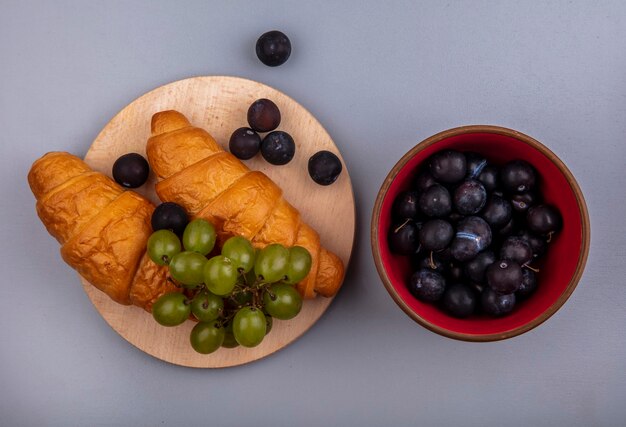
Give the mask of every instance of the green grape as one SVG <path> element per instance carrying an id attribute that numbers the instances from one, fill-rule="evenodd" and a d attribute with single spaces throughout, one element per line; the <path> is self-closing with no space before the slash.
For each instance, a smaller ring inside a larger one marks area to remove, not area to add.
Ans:
<path id="1" fill-rule="evenodd" d="M 223 343 L 225 336 L 225 329 L 217 322 L 208 322 L 210 323 L 200 322 L 192 329 L 190 336 L 190 342 L 195 351 L 202 354 L 208 354 L 217 350 Z"/>
<path id="2" fill-rule="evenodd" d="M 265 316 L 261 310 L 253 307 L 244 307 L 237 312 L 233 320 L 233 333 L 236 340 L 239 344 L 245 347 L 254 347 L 261 343 L 266 333 L 267 327 Z"/>
<path id="3" fill-rule="evenodd" d="M 206 255 L 210 253 L 214 247 L 216 240 L 216 232 L 214 226 L 210 223 L 203 219 L 195 219 L 188 224 L 185 229 L 183 235 L 183 245 L 186 251 L 190 251 L 197 252 L 203 255 Z"/>
<path id="4" fill-rule="evenodd" d="M 233 323 L 231 320 L 230 322 L 225 325 L 225 335 L 224 340 L 222 344 L 222 347 L 229 348 L 234 348 L 239 346 L 239 344 L 236 340 L 234 336 L 232 327 Z"/>
<path id="5" fill-rule="evenodd" d="M 269 314 L 265 314 L 266 322 L 266 336 L 269 334 L 273 326 L 273 318 Z"/>
<path id="6" fill-rule="evenodd" d="M 232 260 L 233 263 L 238 270 L 240 269 L 246 273 L 253 269 L 255 257 L 255 250 L 251 245 L 250 241 L 240 236 L 235 236 L 228 239 L 224 244 L 222 248 L 221 254 Z"/>
<path id="7" fill-rule="evenodd" d="M 210 322 L 217 319 L 223 310 L 224 304 L 222 298 L 207 291 L 202 291 L 195 296 L 191 302 L 191 312 L 200 322 Z"/>
<path id="8" fill-rule="evenodd" d="M 265 282 L 272 283 L 284 279 L 287 272 L 289 257 L 289 251 L 283 246 L 279 244 L 271 244 L 261 250 L 257 257 L 255 265 L 255 272 L 258 276 L 262 276 Z"/>
<path id="9" fill-rule="evenodd" d="M 172 277 L 186 287 L 196 287 L 203 283 L 204 278 L 203 274 L 203 270 L 207 260 L 204 256 L 196 252 L 184 251 L 175 255 L 170 262 L 169 267 L 169 271 Z"/>
<path id="10" fill-rule="evenodd" d="M 276 318 L 282 320 L 286 320 L 291 319 L 297 315 L 300 311 L 302 306 L 302 298 L 298 291 L 291 285 L 283 283 L 276 283 L 269 286 L 263 297 L 264 308 L 267 313 Z"/>
<path id="11" fill-rule="evenodd" d="M 170 292 L 159 297 L 152 307 L 152 313 L 155 320 L 160 324 L 164 326 L 176 326 L 185 322 L 189 317 L 191 310 L 190 306 L 187 302 L 187 298 L 184 294 L 177 292 Z"/>
<path id="12" fill-rule="evenodd" d="M 147 245 L 147 251 L 151 260 L 157 264 L 163 266 L 168 265 L 173 256 L 177 254 L 181 251 L 181 243 L 177 235 L 169 230 L 162 229 L 153 233 L 148 240 Z"/>
<path id="13" fill-rule="evenodd" d="M 285 282 L 291 284 L 295 284 L 305 279 L 311 269 L 312 259 L 308 250 L 299 246 L 294 246 L 289 249 L 289 262 Z"/>
<path id="14" fill-rule="evenodd" d="M 204 281 L 208 289 L 214 294 L 222 296 L 230 294 L 234 288 L 238 277 L 238 273 L 234 265 L 230 259 L 222 255 L 218 255 L 209 260 L 204 267 Z"/>
<path id="15" fill-rule="evenodd" d="M 243 291 L 239 292 L 232 295 L 227 300 L 227 305 L 231 308 L 235 308 L 246 305 L 252 301 L 253 295 L 249 290 L 244 289 Z"/>
<path id="16" fill-rule="evenodd" d="M 250 271 L 244 274 L 240 274 L 238 277 L 238 282 L 241 286 L 246 287 L 252 286 L 256 281 L 256 275 L 253 268 Z"/>

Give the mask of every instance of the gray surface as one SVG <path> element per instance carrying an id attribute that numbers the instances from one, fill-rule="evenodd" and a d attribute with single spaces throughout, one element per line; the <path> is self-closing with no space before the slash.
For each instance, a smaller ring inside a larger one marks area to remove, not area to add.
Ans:
<path id="1" fill-rule="evenodd" d="M 0 158 L 2 219 L 0 225 L 3 274 L 0 302 L 0 425 L 183 425 L 184 421 L 220 426 L 265 425 L 456 425 L 619 426 L 626 417 L 625 259 L 626 101 L 626 5 L 622 2 L 393 2 L 244 2 L 43 2 L 2 1 L 0 19 Z M 358 207 L 356 246 L 344 289 L 318 324 L 297 342 L 269 358 L 246 366 L 222 370 L 194 370 L 169 365 L 139 352 L 110 329 L 90 304 L 73 271 L 61 261 L 56 241 L 48 236 L 35 214 L 33 198 L 25 182 L 30 163 L 47 150 L 66 150 L 82 155 L 107 120 L 134 98 L 159 85 L 192 75 L 237 75 L 261 81 L 286 92 L 310 110 L 328 130 L 343 153 L 352 176 Z M 470 123 L 498 124 L 521 130 L 544 142 L 566 162 L 579 181 L 589 204 L 593 237 L 587 269 L 578 288 L 564 308 L 540 328 L 507 342 L 472 344 L 445 339 L 418 326 L 396 307 L 377 278 L 369 247 L 369 220 L 376 193 L 388 170 L 414 144 L 439 130 Z M 294 53 L 284 66 L 273 69 L 261 65 L 252 52 L 257 35 L 273 28 L 283 29 L 293 39 Z"/>

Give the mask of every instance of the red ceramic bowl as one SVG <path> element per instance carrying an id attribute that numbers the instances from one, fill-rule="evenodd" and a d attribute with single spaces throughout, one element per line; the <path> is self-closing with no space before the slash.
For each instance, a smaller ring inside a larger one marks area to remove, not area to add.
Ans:
<path id="1" fill-rule="evenodd" d="M 393 168 L 385 180 L 379 192 L 372 217 L 371 240 L 375 263 L 380 276 L 387 290 L 398 305 L 413 319 L 430 330 L 451 338 L 470 341 L 494 341 L 508 338 L 524 333 L 545 321 L 561 307 L 574 290 L 582 274 L 589 250 L 590 230 L 587 208 L 581 191 L 572 174 L 558 157 L 538 141 L 517 131 L 494 126 L 477 125 L 460 127 L 442 132 L 423 141 L 408 152 Z M 506 317 L 494 318 L 478 315 L 463 319 L 451 317 L 434 305 L 417 300 L 409 293 L 406 284 L 412 272 L 407 257 L 392 254 L 387 243 L 387 234 L 391 224 L 391 212 L 394 199 L 401 192 L 408 189 L 422 162 L 434 153 L 444 149 L 481 152 L 490 162 L 501 164 L 514 159 L 524 159 L 536 168 L 540 177 L 540 190 L 546 202 L 558 207 L 563 217 L 563 228 L 553 239 L 546 254 L 538 265 L 541 271 L 538 275 L 538 289 L 530 298 L 518 304 L 514 311 Z"/>

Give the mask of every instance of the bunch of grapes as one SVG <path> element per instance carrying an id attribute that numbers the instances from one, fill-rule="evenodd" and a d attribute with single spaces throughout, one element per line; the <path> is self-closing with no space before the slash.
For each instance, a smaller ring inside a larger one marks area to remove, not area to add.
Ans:
<path id="1" fill-rule="evenodd" d="M 212 224 L 202 219 L 195 219 L 187 224 L 182 235 L 182 241 L 172 230 L 162 229 L 155 231 L 148 240 L 148 256 L 156 263 L 169 268 L 169 281 L 182 288 L 182 292 L 171 292 L 163 295 L 153 304 L 152 311 L 153 317 L 159 324 L 170 327 L 180 325 L 192 316 L 199 321 L 192 330 L 190 338 L 192 347 L 199 353 L 208 354 L 222 347 L 232 348 L 237 346 L 252 347 L 259 345 L 272 327 L 272 318 L 286 320 L 295 317 L 301 310 L 302 298 L 294 285 L 307 277 L 311 267 L 311 255 L 305 248 L 298 246 L 287 248 L 279 244 L 271 244 L 261 249 L 255 249 L 247 239 L 237 236 L 229 238 L 223 245 L 220 253 L 209 258 L 209 254 L 215 254 L 216 232 Z"/>

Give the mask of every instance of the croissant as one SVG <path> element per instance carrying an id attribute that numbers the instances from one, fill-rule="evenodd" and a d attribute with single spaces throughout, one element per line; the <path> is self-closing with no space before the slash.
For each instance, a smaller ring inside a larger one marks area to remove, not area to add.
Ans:
<path id="1" fill-rule="evenodd" d="M 321 246 L 319 234 L 301 220 L 299 212 L 282 197 L 282 190 L 262 172 L 250 170 L 234 156 L 224 151 L 211 135 L 203 129 L 192 126 L 185 116 L 177 111 L 170 110 L 157 113 L 152 117 L 151 132 L 146 148 L 149 164 L 160 180 L 156 185 L 156 192 L 162 201 L 174 202 L 184 207 L 192 217 L 206 219 L 214 224 L 218 233 L 218 241 L 222 242 L 230 236 L 239 235 L 251 240 L 254 247 L 262 247 L 272 243 L 279 243 L 288 247 L 298 245 L 307 249 L 313 258 L 310 274 L 296 287 L 305 298 L 312 298 L 319 294 L 329 297 L 337 292 L 343 280 L 344 266 L 339 257 Z"/>
<path id="2" fill-rule="evenodd" d="M 51 152 L 34 162 L 28 176 L 29 185 L 37 201 L 36 205 L 37 213 L 47 229 L 61 244 L 61 254 L 64 260 L 87 280 L 118 303 L 128 305 L 133 304 L 150 311 L 152 305 L 162 294 L 178 290 L 167 278 L 167 268 L 159 266 L 150 260 L 146 253 L 146 243 L 152 231 L 150 221 L 154 207 L 151 202 L 132 191 L 125 191 L 110 178 L 103 174 L 93 171 L 80 158 L 64 152 Z"/>

